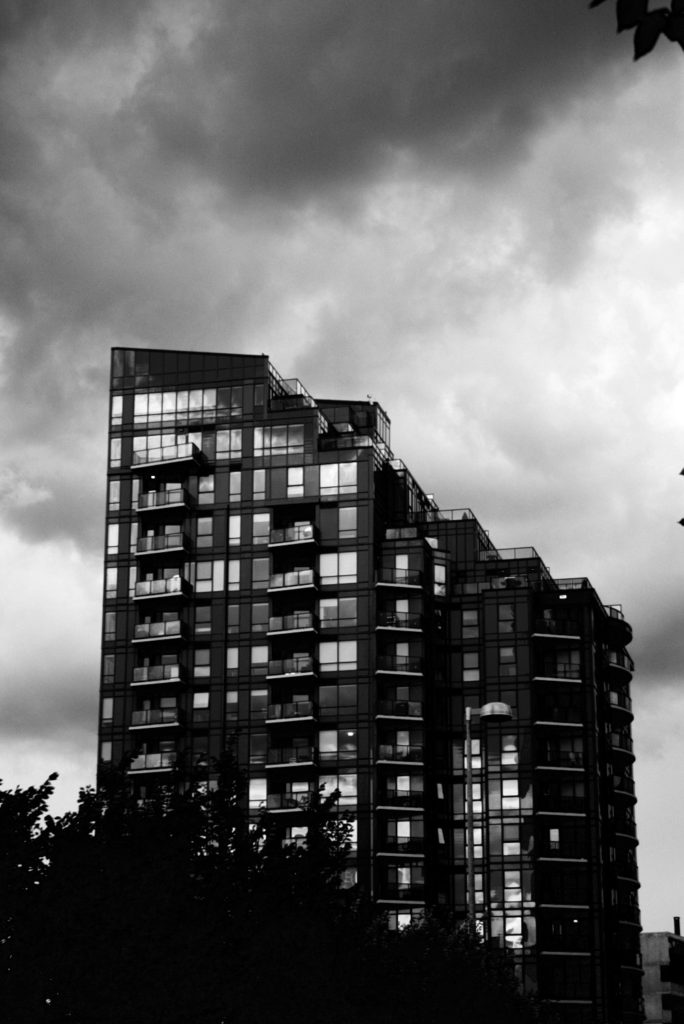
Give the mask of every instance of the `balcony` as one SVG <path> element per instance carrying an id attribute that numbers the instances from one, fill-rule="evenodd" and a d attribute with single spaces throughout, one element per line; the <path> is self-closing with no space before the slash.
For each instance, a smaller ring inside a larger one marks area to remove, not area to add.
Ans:
<path id="1" fill-rule="evenodd" d="M 399 718 L 422 718 L 423 712 L 423 705 L 422 701 L 400 700 L 378 700 L 377 707 L 376 717 Z"/>
<path id="2" fill-rule="evenodd" d="M 611 710 L 622 711 L 631 719 L 633 718 L 632 709 L 632 701 L 630 697 L 620 692 L 614 691 L 609 691 L 609 702 Z"/>
<path id="3" fill-rule="evenodd" d="M 187 536 L 181 532 L 176 533 L 142 537 L 138 539 L 136 550 L 136 556 L 138 557 L 155 554 L 178 553 L 186 553 L 189 549 L 189 540 Z"/>
<path id="4" fill-rule="evenodd" d="M 166 466 L 175 467 L 183 464 L 189 468 L 200 467 L 203 461 L 203 457 L 199 448 L 192 442 L 161 447 L 144 449 L 133 453 L 132 467 L 133 471 L 141 471 L 147 468 L 153 468 L 160 469 Z"/>
<path id="5" fill-rule="evenodd" d="M 629 755 L 633 758 L 633 742 L 630 735 L 623 733 L 614 731 L 609 734 L 609 740 L 611 748 L 616 751 Z"/>
<path id="6" fill-rule="evenodd" d="M 380 612 L 378 615 L 377 629 L 389 629 L 393 630 L 417 632 L 422 631 L 422 615 L 413 613 L 387 612 Z"/>
<path id="7" fill-rule="evenodd" d="M 272 530 L 269 537 L 269 547 L 279 547 L 307 543 L 312 543 L 317 541 L 317 533 L 315 525 L 311 522 L 301 522 L 285 528 Z"/>
<path id="8" fill-rule="evenodd" d="M 266 768 L 293 766 L 294 765 L 315 765 L 318 761 L 318 751 L 314 746 L 310 745 L 305 746 L 272 748 L 268 752 L 267 763 Z"/>
<path id="9" fill-rule="evenodd" d="M 422 659 L 418 658 L 400 655 L 378 655 L 376 661 L 376 672 L 384 672 L 405 675 L 422 675 L 423 671 L 423 664 Z"/>
<path id="10" fill-rule="evenodd" d="M 266 809 L 270 812 L 283 812 L 300 811 L 308 807 L 313 791 L 311 790 L 307 792 L 294 794 L 286 793 L 268 793 L 266 800 Z"/>
<path id="11" fill-rule="evenodd" d="M 633 798 L 635 797 L 635 783 L 633 779 L 625 776 L 615 775 L 613 779 L 614 790 L 616 794 Z"/>
<path id="12" fill-rule="evenodd" d="M 168 772 L 172 771 L 176 763 L 177 755 L 175 751 L 143 754 L 139 755 L 132 760 L 128 770 L 130 772 L 142 772 L 161 771 Z"/>
<path id="13" fill-rule="evenodd" d="M 618 903 L 613 909 L 613 913 L 616 920 L 623 924 L 632 925 L 641 928 L 641 920 L 639 907 L 631 904 Z"/>
<path id="14" fill-rule="evenodd" d="M 628 820 L 623 816 L 613 818 L 612 823 L 613 829 L 616 835 L 628 840 L 636 842 L 637 838 L 636 825 L 634 821 Z"/>
<path id="15" fill-rule="evenodd" d="M 422 856 L 424 852 L 424 836 L 406 837 L 386 836 L 381 842 L 382 849 L 378 850 L 378 855 L 385 855 L 389 856 L 398 855 L 418 855 Z"/>
<path id="16" fill-rule="evenodd" d="M 407 902 L 423 904 L 425 899 L 424 883 L 414 883 L 403 885 L 383 885 L 380 889 L 378 898 L 379 902 Z"/>
<path id="17" fill-rule="evenodd" d="M 534 679 L 562 680 L 581 681 L 582 675 L 580 665 L 551 662 L 544 662 L 535 670 Z"/>
<path id="18" fill-rule="evenodd" d="M 574 814 L 584 815 L 587 813 L 585 797 L 565 797 L 561 796 L 542 794 L 535 801 L 535 809 L 536 813 L 549 814 Z"/>
<path id="19" fill-rule="evenodd" d="M 161 708 L 140 710 L 132 712 L 130 727 L 131 730 L 135 729 L 165 727 L 171 726 L 175 727 L 181 725 L 181 714 L 178 708 Z"/>
<path id="20" fill-rule="evenodd" d="M 378 797 L 378 808 L 385 807 L 393 810 L 397 808 L 401 808 L 407 811 L 423 811 L 424 797 L 423 790 L 408 790 L 403 789 L 388 791 Z"/>
<path id="21" fill-rule="evenodd" d="M 192 589 L 188 581 L 179 575 L 164 579 L 144 580 L 136 583 L 134 600 L 147 600 L 155 598 L 182 597 L 191 595 Z"/>
<path id="22" fill-rule="evenodd" d="M 389 567 L 381 567 L 377 573 L 376 584 L 397 587 L 420 588 L 422 585 L 422 572 L 415 570 L 404 569 Z"/>
<path id="23" fill-rule="evenodd" d="M 625 646 L 631 642 L 633 634 L 631 625 L 626 621 L 620 605 L 603 606 L 608 618 L 607 625 L 609 633 L 615 637 L 615 642 L 616 646 Z"/>
<path id="24" fill-rule="evenodd" d="M 311 611 L 297 611 L 291 614 L 282 616 L 273 616 L 269 618 L 268 627 L 268 634 L 309 632 L 318 628 L 318 619 Z"/>
<path id="25" fill-rule="evenodd" d="M 301 655 L 288 658 L 269 660 L 268 666 L 267 678 L 276 678 L 288 676 L 304 676 L 316 674 L 316 664 L 313 658 L 307 655 Z"/>
<path id="26" fill-rule="evenodd" d="M 162 491 L 149 491 L 140 494 L 137 502 L 138 513 L 142 515 L 150 511 L 161 512 L 168 510 L 186 510 L 190 508 L 193 502 L 188 491 L 184 488 L 179 487 Z"/>
<path id="27" fill-rule="evenodd" d="M 609 672 L 618 679 L 620 678 L 630 680 L 634 671 L 634 662 L 630 655 L 623 651 L 608 650 L 607 656 Z"/>
<path id="28" fill-rule="evenodd" d="M 295 720 L 314 719 L 316 712 L 316 707 L 313 701 L 309 700 L 298 701 L 272 704 L 268 705 L 266 720 L 266 724 L 275 724 Z"/>
<path id="29" fill-rule="evenodd" d="M 132 687 L 133 686 L 168 684 L 178 684 L 183 681 L 184 675 L 182 668 L 178 663 L 170 664 L 134 667 Z"/>
<path id="30" fill-rule="evenodd" d="M 179 619 L 160 622 L 143 623 L 136 625 L 133 643 L 137 643 L 153 641 L 179 641 L 185 638 L 186 630 L 185 624 Z"/>
<path id="31" fill-rule="evenodd" d="M 580 634 L 578 622 L 564 618 L 556 618 L 552 619 L 542 618 L 535 620 L 533 637 L 551 638 L 558 637 L 565 640 L 570 639 L 576 640 L 580 639 Z"/>
<path id="32" fill-rule="evenodd" d="M 377 761 L 391 763 L 409 763 L 422 764 L 424 757 L 424 748 L 422 744 L 417 744 L 381 743 L 378 747 Z"/>
<path id="33" fill-rule="evenodd" d="M 313 569 L 306 568 L 283 573 L 277 573 L 272 575 L 269 581 L 269 592 L 277 591 L 303 589 L 304 588 L 313 588 L 317 586 L 318 580 L 317 573 Z"/>
<path id="34" fill-rule="evenodd" d="M 583 769 L 584 765 L 583 751 L 573 751 L 557 750 L 559 751 L 546 752 L 540 756 L 535 765 L 537 769 L 542 768 Z"/>

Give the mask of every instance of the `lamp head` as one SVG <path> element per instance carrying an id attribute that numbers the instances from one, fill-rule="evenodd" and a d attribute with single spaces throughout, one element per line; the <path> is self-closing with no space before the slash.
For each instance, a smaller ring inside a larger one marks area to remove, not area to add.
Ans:
<path id="1" fill-rule="evenodd" d="M 491 702 L 482 706 L 480 710 L 480 718 L 492 724 L 500 723 L 513 719 L 513 713 L 510 705 L 503 702 Z"/>

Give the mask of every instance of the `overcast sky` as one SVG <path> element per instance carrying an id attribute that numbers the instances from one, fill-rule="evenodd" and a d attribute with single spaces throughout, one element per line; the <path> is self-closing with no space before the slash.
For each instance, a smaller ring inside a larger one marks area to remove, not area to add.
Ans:
<path id="1" fill-rule="evenodd" d="M 298 376 L 314 396 L 374 398 L 390 413 L 394 450 L 444 508 L 471 506 L 498 546 L 534 545 L 556 576 L 588 575 L 606 603 L 622 602 L 634 629 L 637 778 L 643 920 L 646 930 L 666 930 L 684 907 L 681 731 L 684 725 L 682 597 L 684 420 L 684 209 L 680 197 L 684 155 L 684 53 L 668 43 L 634 66 L 628 36 L 615 37 L 613 3 L 589 12 L 586 0 L 187 0 L 4 0 L 0 6 L 0 228 L 0 380 L 4 441 L 0 450 L 0 508 L 5 600 L 0 627 L 0 776 L 10 785 L 40 782 L 52 769 L 60 772 L 55 810 L 73 808 L 78 786 L 93 781 L 99 652 L 108 370 L 111 345 L 268 353 L 283 376 Z"/>

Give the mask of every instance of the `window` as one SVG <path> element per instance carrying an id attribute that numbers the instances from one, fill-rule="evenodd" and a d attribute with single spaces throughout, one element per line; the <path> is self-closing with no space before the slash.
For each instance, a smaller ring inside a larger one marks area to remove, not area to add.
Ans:
<path id="1" fill-rule="evenodd" d="M 110 421 L 112 426 L 121 426 L 122 422 L 123 406 L 123 395 L 113 395 L 111 401 L 111 408 Z"/>
<path id="2" fill-rule="evenodd" d="M 479 635 L 478 611 L 475 609 L 464 609 L 461 614 L 462 624 L 462 639 L 476 639 Z"/>
<path id="3" fill-rule="evenodd" d="M 464 652 L 463 657 L 463 678 L 464 682 L 469 682 L 478 681 L 480 677 L 479 670 L 479 652 Z"/>
<path id="4" fill-rule="evenodd" d="M 227 721 L 236 721 L 238 717 L 238 690 L 226 690 L 225 715 Z"/>
<path id="5" fill-rule="evenodd" d="M 267 782 L 266 778 L 256 778 L 252 777 L 249 782 L 249 810 L 260 810 L 266 802 L 267 796 Z"/>
<path id="6" fill-rule="evenodd" d="M 119 511 L 120 507 L 120 492 L 121 488 L 119 479 L 115 479 L 109 481 L 108 496 L 108 511 Z"/>
<path id="7" fill-rule="evenodd" d="M 105 571 L 105 598 L 110 599 L 114 599 L 117 595 L 118 569 L 115 567 L 107 567 Z"/>
<path id="8" fill-rule="evenodd" d="M 357 752 L 357 732 L 353 729 L 334 729 L 330 730 L 321 730 L 319 734 L 319 755 L 321 761 L 334 760 L 355 759 Z"/>
<path id="9" fill-rule="evenodd" d="M 240 501 L 242 496 L 241 473 L 239 470 L 234 470 L 229 472 L 229 502 Z"/>
<path id="10" fill-rule="evenodd" d="M 219 429 L 216 433 L 216 460 L 241 458 L 242 453 L 242 430 L 238 428 L 232 429 Z"/>
<path id="11" fill-rule="evenodd" d="M 499 648 L 499 671 L 501 676 L 514 676 L 516 673 L 516 655 L 514 647 L 507 646 Z"/>
<path id="12" fill-rule="evenodd" d="M 213 517 L 209 516 L 205 516 L 197 518 L 197 541 L 196 539 L 197 548 L 204 548 L 213 546 Z"/>
<path id="13" fill-rule="evenodd" d="M 102 667 L 103 683 L 107 684 L 111 684 L 114 682 L 115 670 L 115 656 L 112 654 L 106 654 L 103 656 Z"/>
<path id="14" fill-rule="evenodd" d="M 229 546 L 235 546 L 240 544 L 241 538 L 241 516 L 238 514 L 228 516 L 228 542 Z"/>
<path id="15" fill-rule="evenodd" d="M 210 648 L 196 648 L 194 652 L 194 678 L 208 678 L 210 675 Z"/>
<path id="16" fill-rule="evenodd" d="M 122 450 L 122 442 L 121 438 L 112 438 L 110 441 L 110 455 L 109 464 L 111 468 L 118 468 L 121 466 Z"/>
<path id="17" fill-rule="evenodd" d="M 434 565 L 434 584 L 433 589 L 435 596 L 444 597 L 446 596 L 446 565 L 438 563 Z"/>
<path id="18" fill-rule="evenodd" d="M 330 715 L 337 714 L 341 712 L 355 710 L 357 706 L 357 685 L 353 683 L 334 685 L 323 685 L 318 688 L 318 702 L 321 713 Z"/>
<path id="19" fill-rule="evenodd" d="M 113 697 L 105 697 L 102 699 L 101 710 L 101 721 L 104 723 L 110 722 L 113 718 Z"/>
<path id="20" fill-rule="evenodd" d="M 252 717 L 262 719 L 266 717 L 268 705 L 268 690 L 264 688 L 252 689 L 250 693 L 250 713 Z"/>
<path id="21" fill-rule="evenodd" d="M 224 587 L 224 561 L 220 559 L 218 560 L 213 560 L 198 562 L 195 569 L 195 593 L 203 593 L 215 591 L 222 591 Z"/>
<path id="22" fill-rule="evenodd" d="M 253 514 L 252 536 L 252 543 L 255 545 L 268 544 L 270 532 L 270 513 L 266 512 L 264 513 L 257 513 Z"/>
<path id="23" fill-rule="evenodd" d="M 340 552 L 338 553 L 325 553 L 320 555 L 319 565 L 321 584 L 345 584 L 357 582 L 357 552 Z"/>
<path id="24" fill-rule="evenodd" d="M 232 604 L 227 606 L 226 627 L 227 634 L 234 634 L 239 632 L 239 615 L 240 609 L 239 605 Z"/>
<path id="25" fill-rule="evenodd" d="M 349 806 L 355 806 L 357 801 L 357 775 L 354 773 L 342 773 L 338 774 L 319 775 L 319 786 L 322 787 L 324 797 L 338 790 L 340 794 L 338 802 L 338 807 Z"/>
<path id="26" fill-rule="evenodd" d="M 498 629 L 499 633 L 512 633 L 514 630 L 514 608 L 513 604 L 500 604 L 498 607 Z"/>
<path id="27" fill-rule="evenodd" d="M 116 612 L 112 611 L 107 611 L 104 615 L 104 641 L 114 641 L 116 638 Z"/>
<path id="28" fill-rule="evenodd" d="M 266 500 L 266 469 L 257 469 L 253 471 L 253 500 Z"/>
<path id="29" fill-rule="evenodd" d="M 269 615 L 269 603 L 264 603 L 252 604 L 252 613 L 251 626 L 252 632 L 262 633 L 268 631 Z"/>
<path id="30" fill-rule="evenodd" d="M 226 655 L 226 675 L 229 677 L 235 677 L 238 675 L 239 653 L 239 648 L 235 647 L 228 647 Z"/>
<path id="31" fill-rule="evenodd" d="M 357 597 L 332 597 L 330 598 L 322 598 L 319 603 L 320 628 L 324 629 L 357 626 Z"/>
<path id="32" fill-rule="evenodd" d="M 255 384 L 253 389 L 254 399 L 254 408 L 263 407 L 264 403 L 264 384 Z"/>
<path id="33" fill-rule="evenodd" d="M 198 502 L 200 505 L 213 504 L 215 501 L 215 477 L 213 473 L 199 478 L 198 493 Z"/>
<path id="34" fill-rule="evenodd" d="M 117 554 L 119 549 L 119 524 L 113 523 L 108 525 L 107 532 L 107 554 Z"/>
<path id="35" fill-rule="evenodd" d="M 347 641 L 327 641 L 319 643 L 319 660 L 321 672 L 353 670 L 357 668 L 357 643 L 354 639 Z"/>
<path id="36" fill-rule="evenodd" d="M 103 741 L 100 746 L 100 759 L 105 762 L 110 762 L 112 759 L 112 741 Z"/>
<path id="37" fill-rule="evenodd" d="M 266 762 L 267 748 L 267 733 L 252 734 L 250 738 L 250 764 L 263 764 Z"/>
<path id="38" fill-rule="evenodd" d="M 304 446 L 304 424 L 290 424 L 286 425 L 276 425 L 268 427 L 254 427 L 254 457 L 264 456 L 268 457 L 287 454 L 303 454 Z"/>
<path id="39" fill-rule="evenodd" d="M 340 539 L 348 539 L 357 537 L 357 518 L 358 509 L 354 506 L 341 507 L 338 511 L 338 535 Z"/>
<path id="40" fill-rule="evenodd" d="M 252 646 L 251 655 L 251 671 L 253 675 L 266 675 L 268 669 L 269 649 L 267 645 Z"/>
<path id="41" fill-rule="evenodd" d="M 224 387 L 219 388 L 217 394 L 217 417 L 222 420 L 228 417 L 234 417 L 241 416 L 243 411 L 243 389 L 241 385 Z"/>
<path id="42" fill-rule="evenodd" d="M 256 558 L 252 560 L 252 590 L 267 589 L 269 583 L 270 567 L 270 558 Z"/>
<path id="43" fill-rule="evenodd" d="M 357 463 L 324 464 L 320 466 L 320 496 L 325 497 L 331 497 L 346 494 L 357 493 Z"/>
<path id="44" fill-rule="evenodd" d="M 518 779 L 504 779 L 502 782 L 502 810 L 520 810 L 520 801 L 518 789 Z"/>
<path id="45" fill-rule="evenodd" d="M 195 691 L 192 696 L 192 710 L 193 724 L 209 722 L 209 699 L 210 695 L 208 691 Z"/>
<path id="46" fill-rule="evenodd" d="M 240 588 L 240 563 L 239 559 L 230 559 L 228 562 L 227 587 L 228 591 L 238 591 Z"/>
<path id="47" fill-rule="evenodd" d="M 304 471 L 303 467 L 289 467 L 287 470 L 287 498 L 304 497 Z"/>
<path id="48" fill-rule="evenodd" d="M 195 635 L 211 633 L 211 605 L 198 605 L 195 610 Z"/>

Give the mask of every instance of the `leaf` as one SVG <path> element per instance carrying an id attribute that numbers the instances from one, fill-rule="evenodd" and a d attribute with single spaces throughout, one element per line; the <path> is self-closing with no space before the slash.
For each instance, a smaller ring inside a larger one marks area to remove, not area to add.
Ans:
<path id="1" fill-rule="evenodd" d="M 647 14 L 636 28 L 634 38 L 634 60 L 639 59 L 653 50 L 660 36 L 665 31 L 670 13 L 667 9 L 659 9 Z"/>
<path id="2" fill-rule="evenodd" d="M 589 5 L 589 9 L 594 8 L 606 1 L 604 0 L 591 0 L 591 2 Z"/>
<path id="3" fill-rule="evenodd" d="M 684 46 L 684 13 L 680 14 L 672 14 L 668 19 L 664 29 L 664 33 L 670 41 L 678 42 Z"/>
<path id="4" fill-rule="evenodd" d="M 671 5 L 672 16 L 684 15 L 684 0 L 672 0 Z"/>
<path id="5" fill-rule="evenodd" d="M 617 31 L 619 32 L 637 27 L 644 19 L 648 14 L 648 0 L 617 0 L 616 10 L 617 18 Z"/>

